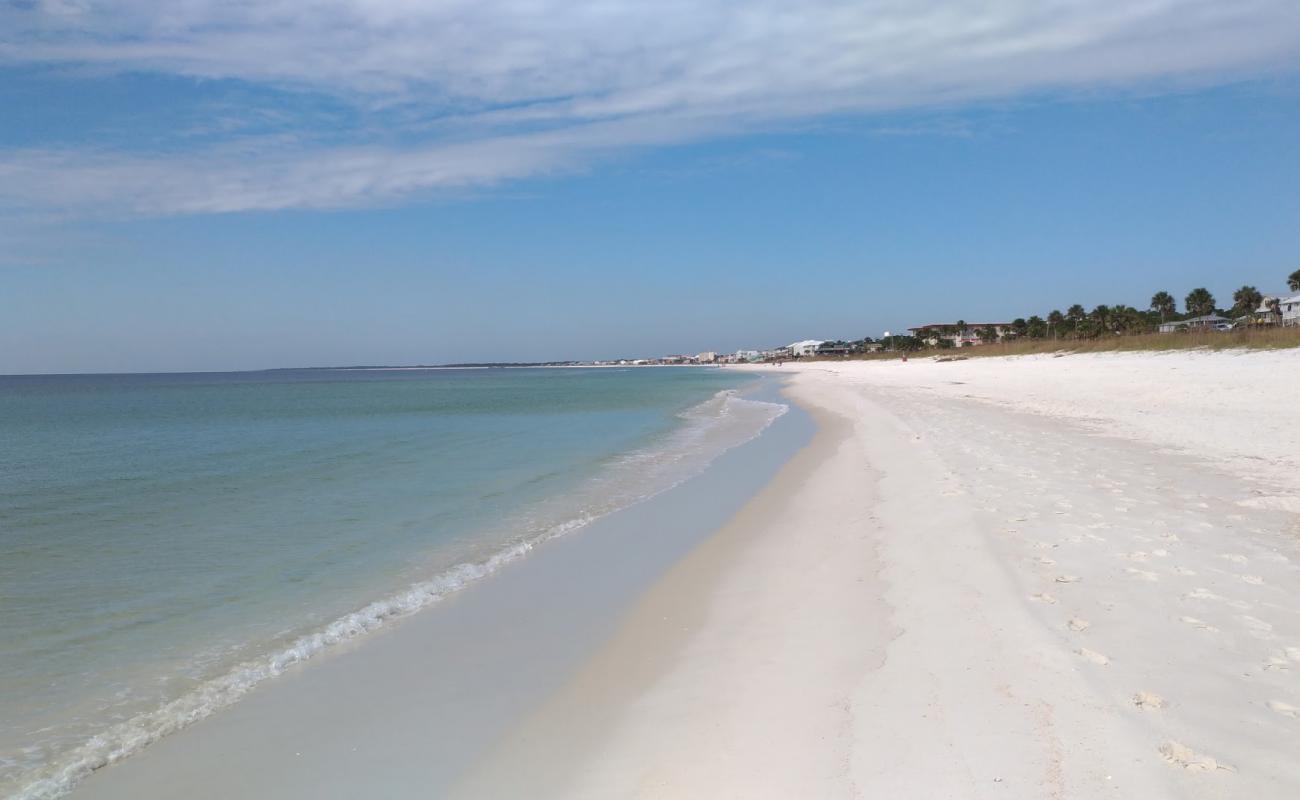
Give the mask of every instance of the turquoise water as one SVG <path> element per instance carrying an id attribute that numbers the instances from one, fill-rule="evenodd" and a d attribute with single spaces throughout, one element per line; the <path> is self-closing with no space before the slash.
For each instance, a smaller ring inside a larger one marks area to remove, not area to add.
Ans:
<path id="1" fill-rule="evenodd" d="M 88 772 L 239 699 L 259 682 L 308 657 L 427 606 L 543 542 L 669 487 L 699 470 L 718 454 L 758 434 L 782 409 L 731 392 L 751 378 L 714 369 L 299 371 L 192 375 L 0 377 L 0 734 L 0 790 L 31 797 L 57 795 Z"/>

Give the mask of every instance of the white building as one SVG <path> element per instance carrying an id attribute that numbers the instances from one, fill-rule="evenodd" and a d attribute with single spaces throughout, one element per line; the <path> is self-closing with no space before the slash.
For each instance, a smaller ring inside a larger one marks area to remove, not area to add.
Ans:
<path id="1" fill-rule="evenodd" d="M 1161 333 L 1170 333 L 1192 329 L 1209 329 L 1218 324 L 1231 322 L 1231 320 L 1216 314 L 1212 314 L 1176 321 L 1170 321 L 1160 324 L 1157 330 Z"/>
<path id="2" fill-rule="evenodd" d="M 1284 326 L 1300 325 L 1300 293 L 1290 295 L 1264 295 L 1261 303 L 1254 313 L 1254 321 L 1270 325 L 1280 324 Z M 1273 304 L 1276 300 L 1278 313 L 1274 313 Z"/>
<path id="3" fill-rule="evenodd" d="M 702 352 L 696 355 L 695 360 L 699 363 L 703 364 L 708 363 L 713 363 L 717 361 L 717 352 L 707 351 L 706 352 Z"/>
<path id="4" fill-rule="evenodd" d="M 1288 297 L 1279 298 L 1278 304 L 1282 319 L 1282 325 L 1287 326 L 1300 326 L 1300 294 L 1295 294 Z"/>
<path id="5" fill-rule="evenodd" d="M 760 360 L 762 357 L 760 352 L 755 350 L 738 350 L 735 355 L 736 362 L 748 362 Z"/>
<path id="6" fill-rule="evenodd" d="M 810 356 L 815 354 L 817 349 L 823 342 L 822 340 L 804 340 L 790 345 L 786 348 L 793 357 L 797 357 Z"/>

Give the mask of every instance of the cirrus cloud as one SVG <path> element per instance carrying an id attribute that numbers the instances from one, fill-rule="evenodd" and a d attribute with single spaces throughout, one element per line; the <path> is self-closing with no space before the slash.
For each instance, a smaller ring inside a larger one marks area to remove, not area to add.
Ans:
<path id="1" fill-rule="evenodd" d="M 82 70 L 90 81 L 143 72 L 198 79 L 230 80 L 341 104 L 352 110 L 327 142 L 311 135 L 312 119 L 285 119 L 280 137 L 256 137 L 234 130 L 225 140 L 191 147 L 179 138 L 166 146 L 28 147 L 0 151 L 0 208 L 82 214 L 158 215 L 367 205 L 585 167 L 608 154 L 848 114 L 951 105 L 1033 92 L 1132 86 L 1167 80 L 1209 83 L 1293 68 L 1300 59 L 1300 6 L 1291 0 L 1023 0 L 878 2 L 735 0 L 623 2 L 616 0 L 343 0 L 236 2 L 177 0 L 163 5 L 139 0 L 13 0 L 0 7 L 0 65 Z"/>

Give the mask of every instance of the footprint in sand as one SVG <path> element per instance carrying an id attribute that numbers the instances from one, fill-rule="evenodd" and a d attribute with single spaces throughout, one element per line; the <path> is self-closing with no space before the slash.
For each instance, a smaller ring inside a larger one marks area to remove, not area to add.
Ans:
<path id="1" fill-rule="evenodd" d="M 1167 549 L 1154 549 L 1151 554 L 1157 557 L 1162 558 L 1168 557 L 1169 553 Z"/>
<path id="2" fill-rule="evenodd" d="M 1080 648 L 1074 651 L 1076 654 L 1097 665 L 1106 666 L 1110 664 L 1110 659 L 1105 655 L 1087 648 Z"/>
<path id="3" fill-rule="evenodd" d="M 1142 580 L 1153 582 L 1158 581 L 1160 577 L 1155 573 L 1150 571 L 1133 568 L 1126 568 L 1126 572 Z"/>
<path id="4" fill-rule="evenodd" d="M 1241 580 L 1248 584 L 1255 585 L 1263 585 L 1264 581 L 1262 577 L 1251 575 L 1240 575 Z"/>
<path id="5" fill-rule="evenodd" d="M 1248 562 L 1248 558 L 1239 554 L 1224 553 L 1219 556 L 1222 559 L 1239 564 L 1244 564 Z"/>
<path id="6" fill-rule="evenodd" d="M 1300 717 L 1300 708 L 1281 701 L 1268 701 L 1268 707 L 1275 712 L 1293 718 Z"/>
<path id="7" fill-rule="evenodd" d="M 1041 556 L 1036 559 L 1037 563 L 1043 566 L 1054 566 L 1057 562 L 1053 559 L 1043 556 Z"/>
<path id="8" fill-rule="evenodd" d="M 1161 697 L 1152 693 L 1146 692 L 1138 692 L 1133 696 L 1132 701 L 1135 707 L 1144 710 L 1162 710 L 1166 705 L 1166 701 Z"/>
<path id="9" fill-rule="evenodd" d="M 1148 561 L 1148 554 L 1143 551 L 1130 552 L 1132 553 L 1121 554 L 1122 557 L 1132 561 L 1143 562 Z"/>
<path id="10" fill-rule="evenodd" d="M 1090 627 L 1090 623 L 1086 620 L 1079 618 L 1072 618 L 1068 620 L 1067 625 L 1072 631 L 1081 632 L 1085 631 Z"/>
<path id="11" fill-rule="evenodd" d="M 1267 640 L 1273 638 L 1272 632 L 1273 626 L 1269 623 L 1247 615 L 1240 615 L 1238 618 L 1248 630 L 1250 634 L 1258 638 Z"/>
<path id="12" fill-rule="evenodd" d="M 1183 599 L 1204 600 L 1209 600 L 1223 603 L 1233 608 L 1240 610 L 1245 610 L 1251 608 L 1250 604 L 1245 602 L 1224 597 L 1216 594 L 1202 587 L 1199 587 L 1183 595 Z"/>
<path id="13" fill-rule="evenodd" d="M 1065 584 L 1079 582 L 1082 578 L 1072 575 L 1059 575 L 1054 579 L 1056 583 Z"/>
<path id="14" fill-rule="evenodd" d="M 1177 542 L 1181 541 L 1180 537 L 1176 534 L 1171 532 L 1165 532 L 1160 535 L 1161 539 L 1168 542 Z"/>
<path id="15" fill-rule="evenodd" d="M 1046 604 L 1055 604 L 1058 602 L 1056 598 L 1049 594 L 1045 593 L 1037 593 L 1031 596 L 1033 599 Z"/>
<path id="16" fill-rule="evenodd" d="M 1164 759 L 1171 764 L 1194 772 L 1206 772 L 1220 770 L 1235 772 L 1234 768 L 1209 756 L 1197 753 L 1181 743 L 1174 741 L 1169 741 L 1159 746 L 1159 752 Z"/>
<path id="17" fill-rule="evenodd" d="M 1180 621 L 1197 629 L 1210 633 L 1218 633 L 1219 629 L 1203 621 L 1193 617 L 1187 616 L 1182 616 Z"/>
<path id="18" fill-rule="evenodd" d="M 1182 576 L 1196 576 L 1197 574 L 1195 571 L 1185 567 L 1179 566 L 1173 568 L 1172 573 Z"/>

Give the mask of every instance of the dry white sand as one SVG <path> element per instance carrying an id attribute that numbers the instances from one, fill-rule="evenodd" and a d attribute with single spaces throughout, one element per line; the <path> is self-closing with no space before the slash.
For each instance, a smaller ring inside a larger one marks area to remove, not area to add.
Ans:
<path id="1" fill-rule="evenodd" d="M 824 422 L 817 440 L 726 528 L 682 561 L 641 601 L 613 640 L 550 702 L 508 738 L 462 787 L 467 797 L 691 798 L 894 797 L 1013 798 L 1300 798 L 1300 555 L 1300 351 L 1261 354 L 1141 354 L 805 365 L 795 368 L 790 393 Z"/>

